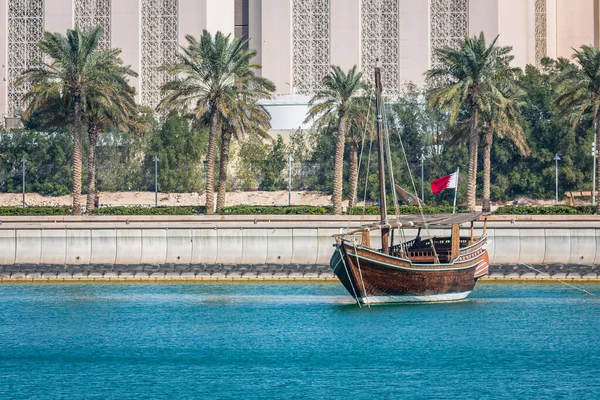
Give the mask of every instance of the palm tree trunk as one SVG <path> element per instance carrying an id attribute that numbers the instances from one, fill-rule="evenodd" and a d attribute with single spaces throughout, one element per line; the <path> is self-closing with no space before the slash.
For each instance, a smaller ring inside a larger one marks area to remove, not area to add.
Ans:
<path id="1" fill-rule="evenodd" d="M 597 153 L 600 149 L 600 111 L 596 116 L 596 127 L 595 125 L 596 133 L 596 142 L 595 146 Z M 600 184 L 600 157 L 596 157 L 596 185 Z M 600 202 L 597 195 L 596 199 L 597 213 L 598 214 L 600 214 Z"/>
<path id="2" fill-rule="evenodd" d="M 206 201 L 206 215 L 214 215 L 214 173 L 217 142 L 217 138 L 221 131 L 221 125 L 220 116 L 215 108 L 213 108 L 210 125 L 208 143 L 206 178 L 206 185 L 205 189 Z"/>
<path id="3" fill-rule="evenodd" d="M 98 125 L 94 124 L 89 126 L 88 130 L 89 142 L 88 169 L 88 183 L 87 181 L 88 189 L 86 210 L 88 215 L 94 211 L 95 207 L 95 197 L 96 193 L 95 182 L 96 158 L 96 150 L 97 142 L 99 134 L 99 130 Z"/>
<path id="4" fill-rule="evenodd" d="M 477 128 L 478 120 L 478 112 L 474 107 L 471 119 L 471 125 L 469 139 L 469 162 L 468 171 L 467 194 L 467 205 L 469 212 L 475 212 L 476 202 L 476 186 L 477 168 L 478 154 L 479 136 Z"/>
<path id="5" fill-rule="evenodd" d="M 490 212 L 491 208 L 491 200 L 490 191 L 491 187 L 490 183 L 491 171 L 491 149 L 493 141 L 493 131 L 491 126 L 487 131 L 484 137 L 483 146 L 484 153 L 483 160 L 483 169 L 484 173 L 483 182 L 483 212 Z"/>
<path id="6" fill-rule="evenodd" d="M 350 186 L 349 191 L 349 201 L 348 205 L 349 209 L 350 209 L 356 205 L 357 190 L 358 174 L 358 144 L 356 140 L 352 140 L 350 147 L 350 171 L 349 182 Z"/>
<path id="7" fill-rule="evenodd" d="M 230 144 L 233 133 L 226 129 L 223 133 L 222 138 L 220 159 L 219 176 L 218 188 L 217 201 L 217 213 L 220 213 L 221 209 L 225 207 L 226 197 L 227 175 L 227 171 L 229 159 L 229 154 Z"/>
<path id="8" fill-rule="evenodd" d="M 332 199 L 333 205 L 333 211 L 336 216 L 342 214 L 342 205 L 343 173 L 344 151 L 346 136 L 347 118 L 344 114 L 340 114 L 338 133 L 336 139 L 336 144 L 334 168 L 333 193 Z"/>
<path id="9" fill-rule="evenodd" d="M 73 202 L 73 215 L 82 215 L 81 199 L 82 179 L 82 106 L 81 99 L 78 92 L 73 92 L 74 106 L 74 124 L 72 129 L 74 141 L 73 158 L 73 190 L 72 194 Z"/>

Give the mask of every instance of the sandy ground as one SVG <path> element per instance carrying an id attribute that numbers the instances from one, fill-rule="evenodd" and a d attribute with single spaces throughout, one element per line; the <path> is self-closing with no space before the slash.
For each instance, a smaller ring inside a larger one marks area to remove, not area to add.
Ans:
<path id="1" fill-rule="evenodd" d="M 268 192 L 264 191 L 254 191 L 248 192 L 236 191 L 227 193 L 226 205 L 288 205 L 288 191 L 283 191 Z M 99 192 L 100 206 L 153 206 L 155 201 L 154 192 Z M 171 206 L 204 205 L 205 201 L 204 196 L 197 193 L 158 193 L 158 203 L 162 206 Z M 320 192 L 300 191 L 292 191 L 291 201 L 292 205 L 331 205 L 331 196 Z M 67 206 L 72 204 L 72 196 L 53 197 L 45 196 L 35 193 L 26 193 L 26 204 L 30 206 Z M 22 206 L 22 194 L 6 193 L 0 193 L 0 206 Z M 547 206 L 554 205 L 554 200 L 539 200 L 523 196 L 517 199 L 517 205 L 532 205 Z M 591 204 L 591 199 L 576 199 L 575 205 Z M 512 205 L 515 203 L 511 202 L 493 202 L 492 210 L 499 206 L 506 205 Z M 85 204 L 86 196 L 82 194 L 82 203 Z M 560 201 L 559 204 L 564 205 L 567 201 Z M 362 207 L 362 202 L 357 205 Z M 343 206 L 347 206 L 346 200 Z"/>
<path id="2" fill-rule="evenodd" d="M 262 191 L 248 192 L 227 192 L 226 205 L 288 205 L 288 191 L 266 192 Z M 149 206 L 154 205 L 156 195 L 152 192 L 100 192 L 99 197 L 101 206 Z M 158 204 L 164 206 L 204 205 L 205 197 L 196 193 L 158 193 Z M 293 205 L 331 205 L 331 196 L 317 192 L 303 192 L 293 191 L 291 199 Z M 72 204 L 72 196 L 49 197 L 34 193 L 26 193 L 25 200 L 28 206 L 67 206 Z M 0 193 L 0 206 L 22 206 L 22 194 Z M 86 197 L 82 195 L 82 202 L 85 203 Z"/>

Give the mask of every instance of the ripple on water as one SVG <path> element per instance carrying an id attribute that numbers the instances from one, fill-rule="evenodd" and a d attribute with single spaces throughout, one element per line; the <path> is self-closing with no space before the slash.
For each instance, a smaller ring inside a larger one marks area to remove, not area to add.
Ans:
<path id="1" fill-rule="evenodd" d="M 480 284 L 466 302 L 437 304 L 381 306 L 359 309 L 338 283 L 290 283 L 100 284 L 78 284 L 0 285 L 0 399 L 112 398 L 329 398 L 350 397 L 358 399 L 387 398 L 600 398 L 600 308 L 598 297 L 588 296 L 559 284 Z M 582 285 L 592 292 L 600 293 L 600 285 Z"/>

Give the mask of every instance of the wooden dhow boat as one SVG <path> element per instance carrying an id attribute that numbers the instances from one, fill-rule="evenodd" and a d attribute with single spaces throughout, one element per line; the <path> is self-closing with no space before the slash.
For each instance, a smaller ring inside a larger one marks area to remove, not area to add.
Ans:
<path id="1" fill-rule="evenodd" d="M 481 217 L 481 214 L 424 215 L 403 217 L 391 222 L 387 219 L 384 159 L 384 133 L 382 127 L 382 97 L 380 67 L 378 63 L 375 69 L 377 127 L 379 152 L 380 214 L 381 219 L 379 223 L 343 233 L 334 235 L 336 241 L 330 263 L 331 268 L 346 289 L 359 304 L 415 302 L 453 301 L 465 299 L 473 290 L 478 279 L 487 274 L 489 265 L 487 250 L 486 222 L 484 222 L 483 234 L 479 237 L 474 236 L 473 222 Z M 450 237 L 432 237 L 423 240 L 420 235 L 422 227 L 451 228 Z M 394 231 L 415 227 L 419 229 L 415 239 L 394 244 Z M 374 229 L 381 231 L 381 247 L 371 248 L 371 233 Z M 471 221 L 470 237 L 460 237 L 460 225 Z"/>

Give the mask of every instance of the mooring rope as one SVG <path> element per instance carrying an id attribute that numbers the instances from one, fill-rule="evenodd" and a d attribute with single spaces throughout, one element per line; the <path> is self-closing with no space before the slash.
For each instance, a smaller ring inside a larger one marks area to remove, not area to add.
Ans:
<path id="1" fill-rule="evenodd" d="M 424 199 L 420 199 L 422 200 L 417 202 L 418 208 L 426 231 L 428 236 L 429 236 L 434 256 L 437 263 L 439 263 L 439 257 L 436 250 L 434 242 L 434 238 L 433 238 L 429 229 L 429 225 L 425 218 L 421 201 Z M 399 139 L 409 175 L 415 195 L 418 199 L 416 187 L 412 173 L 410 167 L 405 149 L 399 130 L 396 131 L 396 132 Z"/>
<path id="2" fill-rule="evenodd" d="M 556 280 L 572 288 L 582 292 L 587 295 L 595 296 L 596 295 L 584 289 L 578 287 L 574 285 L 568 283 L 558 278 L 554 278 L 550 275 L 549 274 L 542 271 L 538 270 L 527 264 L 522 263 L 518 263 L 538 273 L 546 275 L 554 280 Z"/>
<path id="3" fill-rule="evenodd" d="M 361 282 L 362 285 L 365 298 L 368 298 L 367 291 L 366 293 L 366 288 L 364 284 L 364 278 L 363 280 L 360 264 L 359 257 L 356 245 L 356 244 L 353 240 L 354 249 L 357 262 L 357 265 Z M 370 304 L 368 301 L 367 304 L 368 308 L 370 308 Z"/>
<path id="4" fill-rule="evenodd" d="M 369 104 L 366 121 L 365 119 L 363 132 L 361 140 L 361 149 L 359 157 L 358 167 L 357 172 L 357 181 L 360 176 L 360 172 L 362 163 L 362 159 L 365 145 L 365 138 L 369 122 L 372 105 L 373 92 L 372 92 L 368 102 Z M 351 219 L 353 212 L 353 207 L 348 211 L 348 227 L 350 227 Z M 367 181 L 368 183 L 368 170 L 370 162 L 371 145 L 369 147 L 369 154 L 367 166 Z M 355 204 L 353 206 L 355 206 L 357 202 L 358 198 L 358 184 L 357 187 L 357 192 L 354 200 Z M 361 219 L 361 224 L 364 217 L 365 207 L 363 203 L 363 211 Z M 367 183 L 365 185 L 365 197 L 362 202 L 366 202 L 366 189 Z M 371 141 L 372 145 L 372 138 Z"/>
<path id="5" fill-rule="evenodd" d="M 338 251 L 343 263 L 345 269 L 349 280 L 349 284 L 351 285 L 354 295 L 354 297 L 357 302 L 359 306 L 359 308 L 362 308 L 355 289 L 351 279 L 349 273 L 347 266 L 345 262 L 345 259 L 340 250 L 339 246 L 338 244 L 337 249 Z"/>

